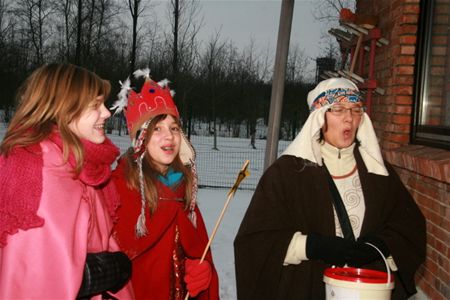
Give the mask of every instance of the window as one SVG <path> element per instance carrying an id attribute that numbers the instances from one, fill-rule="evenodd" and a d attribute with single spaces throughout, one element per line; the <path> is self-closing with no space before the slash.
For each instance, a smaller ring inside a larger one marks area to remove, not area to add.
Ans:
<path id="1" fill-rule="evenodd" d="M 426 145 L 448 149 L 450 149 L 450 2 L 446 0 L 429 0 L 427 1 L 421 1 L 421 11 L 418 34 L 416 91 L 415 96 L 414 122 L 412 130 L 412 139 L 413 143 Z"/>

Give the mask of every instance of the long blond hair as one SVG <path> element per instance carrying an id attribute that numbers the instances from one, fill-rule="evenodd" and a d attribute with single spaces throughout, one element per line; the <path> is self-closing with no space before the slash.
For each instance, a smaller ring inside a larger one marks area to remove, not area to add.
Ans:
<path id="1" fill-rule="evenodd" d="M 158 193 L 154 182 L 157 178 L 161 174 L 153 162 L 148 152 L 146 151 L 142 162 L 142 166 L 144 178 L 144 190 L 145 200 L 147 201 L 147 205 L 152 213 L 155 211 L 158 199 Z M 175 171 L 183 173 L 186 189 L 184 202 L 185 204 L 185 208 L 189 207 L 192 198 L 193 180 L 193 176 L 190 168 L 184 165 L 181 160 L 179 154 L 178 154 L 170 166 Z M 133 148 L 129 148 L 127 152 L 124 155 L 127 164 L 126 173 L 127 183 L 129 187 L 138 191 L 140 190 L 139 168 L 137 163 L 135 160 Z M 148 127 L 144 143 L 144 148 L 150 139 L 156 125 L 160 121 L 165 119 L 168 115 L 158 115 L 152 119 Z M 178 124 L 180 125 L 178 118 L 177 120 Z"/>
<path id="2" fill-rule="evenodd" d="M 22 147 L 40 142 L 49 136 L 55 125 L 59 130 L 63 143 L 63 153 L 64 161 L 67 161 L 70 151 L 74 155 L 76 162 L 75 174 L 79 174 L 83 163 L 84 155 L 83 148 L 80 140 L 69 128 L 69 123 L 78 119 L 91 102 L 100 96 L 108 97 L 110 90 L 110 83 L 89 70 L 70 64 L 45 64 L 34 71 L 26 80 L 19 89 L 17 95 L 18 107 L 9 125 L 3 141 L 0 147 L 0 153 L 7 156 L 14 147 Z"/>

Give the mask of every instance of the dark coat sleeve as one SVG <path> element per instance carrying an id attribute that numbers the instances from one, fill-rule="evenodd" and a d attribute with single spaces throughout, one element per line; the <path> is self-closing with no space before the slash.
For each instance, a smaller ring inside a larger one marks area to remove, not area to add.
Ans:
<path id="1" fill-rule="evenodd" d="M 284 259 L 290 242 L 295 232 L 320 231 L 321 227 L 328 235 L 335 231 L 331 205 L 329 198 L 318 195 L 319 201 L 312 200 L 314 188 L 311 183 L 312 180 L 302 183 L 311 173 L 303 163 L 303 160 L 290 156 L 283 156 L 274 163 L 262 176 L 234 241 L 237 294 L 239 300 L 254 299 L 317 299 L 324 298 L 324 288 L 322 280 L 322 273 L 325 266 L 318 262 L 305 261 L 298 265 L 283 266 Z M 319 181 L 316 188 L 323 190 Z M 313 169 L 320 173 L 320 169 L 316 166 Z M 329 202 L 321 207 L 321 201 Z M 310 211 L 314 217 L 309 217 Z"/>
<path id="2" fill-rule="evenodd" d="M 252 198 L 251 202 L 242 222 L 234 242 L 237 289 L 238 299 L 258 299 L 260 295 L 265 295 L 264 299 L 276 299 L 276 290 L 273 285 L 274 279 L 280 277 L 283 263 L 289 243 L 296 230 L 290 225 L 287 217 L 288 213 L 283 201 L 285 191 L 271 179 L 280 176 L 279 171 L 276 167 L 272 167 L 263 175 Z"/>
<path id="3" fill-rule="evenodd" d="M 415 273 L 421 264 L 424 262 L 426 253 L 426 225 L 424 217 L 414 200 L 404 185 L 395 171 L 389 163 L 385 162 L 386 167 L 390 176 L 381 176 L 368 173 L 362 164 L 360 170 L 360 177 L 366 203 L 366 212 L 362 229 L 361 236 L 376 236 L 384 241 L 388 248 L 398 268 L 396 286 L 393 297 L 395 299 L 397 293 L 404 294 L 405 297 L 416 293 L 414 278 Z M 358 161 L 360 155 L 355 155 Z"/>

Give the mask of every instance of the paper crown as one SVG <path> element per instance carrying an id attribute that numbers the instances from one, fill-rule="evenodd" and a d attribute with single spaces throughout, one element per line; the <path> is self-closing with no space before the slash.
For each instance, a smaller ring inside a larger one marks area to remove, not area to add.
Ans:
<path id="1" fill-rule="evenodd" d="M 135 71 L 134 73 L 135 77 L 146 77 L 145 81 L 139 94 L 131 88 L 129 78 L 123 84 L 121 82 L 122 88 L 118 96 L 119 99 L 114 103 L 112 109 L 116 109 L 116 114 L 123 110 L 125 115 L 127 126 L 131 139 L 135 138 L 137 132 L 146 121 L 158 115 L 165 114 L 169 114 L 179 119 L 179 113 L 172 97 L 173 91 L 170 90 L 168 86 L 169 81 L 165 79 L 159 82 L 155 82 L 150 78 L 148 69 Z"/>

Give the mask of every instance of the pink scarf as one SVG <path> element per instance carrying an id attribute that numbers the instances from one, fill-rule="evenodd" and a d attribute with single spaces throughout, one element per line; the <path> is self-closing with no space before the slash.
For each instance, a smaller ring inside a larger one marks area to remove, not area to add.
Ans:
<path id="1" fill-rule="evenodd" d="M 7 245 L 7 236 L 17 233 L 19 229 L 26 230 L 32 228 L 44 226 L 44 220 L 37 215 L 42 191 L 42 169 L 43 165 L 42 152 L 39 144 L 23 147 L 17 147 L 6 157 L 0 155 L 0 248 Z M 110 215 L 115 221 L 116 217 L 116 210 L 119 205 L 119 198 L 114 185 L 110 180 L 111 172 L 111 165 L 120 153 L 119 149 L 107 138 L 102 144 L 95 144 L 86 140 L 82 140 L 84 151 L 84 163 L 78 179 L 86 185 L 97 187 L 102 194 Z M 62 150 L 62 139 L 56 130 L 48 138 Z M 75 168 L 75 160 L 71 152 L 68 161 L 71 166 Z"/>

